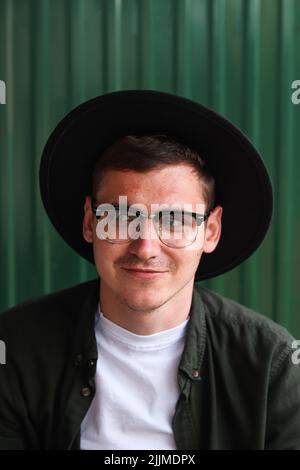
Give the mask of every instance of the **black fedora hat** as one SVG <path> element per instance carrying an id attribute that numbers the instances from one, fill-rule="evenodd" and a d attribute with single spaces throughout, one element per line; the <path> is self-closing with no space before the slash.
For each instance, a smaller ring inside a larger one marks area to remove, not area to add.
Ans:
<path id="1" fill-rule="evenodd" d="M 92 246 L 83 239 L 82 232 L 82 223 L 85 196 L 91 193 L 91 181 L 94 164 L 103 151 L 117 139 L 126 135 L 139 135 L 166 134 L 196 150 L 207 163 L 216 180 L 217 194 L 216 205 L 223 205 L 222 234 L 218 245 L 213 253 L 204 254 L 198 267 L 195 279 L 200 280 L 211 278 L 231 270 L 249 257 L 258 248 L 265 236 L 271 220 L 273 207 L 272 186 L 268 173 L 261 157 L 249 140 L 237 127 L 210 109 L 188 99 L 168 93 L 149 90 L 130 90 L 110 93 L 92 99 L 80 105 L 69 113 L 57 126 L 50 136 L 43 151 L 40 168 L 40 185 L 42 200 L 49 218 L 60 235 L 77 253 L 90 262 L 94 262 Z"/>

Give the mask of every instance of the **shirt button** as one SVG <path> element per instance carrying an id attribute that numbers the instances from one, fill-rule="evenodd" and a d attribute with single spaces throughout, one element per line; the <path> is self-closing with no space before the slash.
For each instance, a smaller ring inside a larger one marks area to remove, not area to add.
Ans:
<path id="1" fill-rule="evenodd" d="M 200 375 L 198 370 L 193 370 L 192 374 L 194 378 L 199 378 L 199 374 Z"/>
<path id="2" fill-rule="evenodd" d="M 94 360 L 89 360 L 88 362 L 88 366 L 91 368 L 94 366 L 95 362 Z"/>
<path id="3" fill-rule="evenodd" d="M 90 395 L 91 393 L 91 391 L 89 387 L 84 387 L 80 390 L 82 391 L 80 392 L 83 397 L 86 397 Z"/>
<path id="4" fill-rule="evenodd" d="M 82 354 L 77 354 L 75 361 L 75 365 L 80 365 L 82 362 L 83 358 Z"/>

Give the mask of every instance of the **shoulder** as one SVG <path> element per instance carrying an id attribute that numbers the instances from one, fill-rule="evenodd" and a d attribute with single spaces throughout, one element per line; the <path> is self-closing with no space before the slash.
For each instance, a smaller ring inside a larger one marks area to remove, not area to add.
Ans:
<path id="1" fill-rule="evenodd" d="M 216 293 L 209 289 L 196 285 L 196 289 L 200 297 L 204 307 L 208 339 L 215 349 L 221 350 L 230 357 L 235 356 L 245 359 L 246 357 L 251 361 L 262 364 L 266 362 L 270 365 L 273 372 L 293 352 L 292 344 L 295 339 L 286 329 L 269 318 L 231 299 Z"/>
<path id="2" fill-rule="evenodd" d="M 292 336 L 285 328 L 269 318 L 233 300 L 204 287 L 196 286 L 198 292 L 204 305 L 206 316 L 211 322 L 213 322 L 221 328 L 222 327 L 240 331 L 248 328 L 248 332 L 257 330 L 258 331 L 263 331 L 265 335 L 272 337 L 275 336 L 284 341 L 289 341 L 294 338 Z"/>
<path id="3" fill-rule="evenodd" d="M 58 291 L 37 297 L 20 303 L 12 307 L 0 314 L 0 331 L 2 336 L 4 331 L 6 337 L 15 338 L 19 335 L 23 337 L 26 333 L 29 337 L 34 334 L 39 334 L 56 325 L 57 328 L 63 324 L 74 320 L 82 303 L 92 290 L 94 290 L 97 283 L 97 279 L 89 281 Z"/>

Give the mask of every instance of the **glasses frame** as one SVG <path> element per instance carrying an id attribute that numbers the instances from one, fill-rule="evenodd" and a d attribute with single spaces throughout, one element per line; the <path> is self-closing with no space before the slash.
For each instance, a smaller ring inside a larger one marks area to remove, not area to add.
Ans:
<path id="1" fill-rule="evenodd" d="M 185 213 L 192 216 L 196 219 L 197 225 L 197 230 L 194 239 L 190 242 L 183 246 L 179 247 L 169 245 L 165 241 L 161 239 L 161 235 L 160 230 L 161 229 L 157 230 L 157 224 L 153 224 L 158 237 L 161 242 L 162 243 L 170 248 L 179 249 L 184 248 L 191 245 L 196 240 L 198 233 L 198 228 L 202 223 L 206 221 L 211 214 L 212 210 L 210 210 L 204 214 L 200 214 L 195 212 L 189 212 L 185 211 Z M 136 212 L 140 212 L 139 213 L 138 217 L 143 217 L 146 219 L 153 219 L 154 221 L 162 210 L 158 211 L 153 214 L 147 215 L 137 209 Z M 97 210 L 98 206 L 106 203 L 101 203 L 97 205 L 95 198 L 92 198 L 92 211 L 97 219 L 98 221 L 101 216 L 97 216 Z M 119 244 L 131 243 L 135 240 L 129 238 L 128 240 L 121 240 L 116 241 L 114 240 L 106 239 L 104 240 L 110 243 Z M 110 204 L 118 211 L 120 206 L 115 204 Z M 173 209 L 169 209 L 170 213 Z"/>

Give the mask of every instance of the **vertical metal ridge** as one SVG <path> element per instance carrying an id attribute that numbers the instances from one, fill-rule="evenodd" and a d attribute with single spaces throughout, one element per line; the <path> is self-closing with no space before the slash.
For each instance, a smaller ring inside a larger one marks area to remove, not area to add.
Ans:
<path id="1" fill-rule="evenodd" d="M 280 130 L 281 126 L 281 103 L 277 96 L 275 108 L 275 125 L 277 132 L 275 136 L 274 135 L 276 143 L 274 158 L 274 174 L 273 179 L 276 190 L 274 194 L 274 207 L 273 224 L 276 228 L 274 234 L 273 251 L 274 265 L 273 288 L 273 319 L 279 322 L 280 309 L 279 308 L 278 301 L 280 285 L 280 280 L 279 276 L 280 266 L 279 254 L 278 250 L 280 243 L 279 223 L 280 221 L 279 198 L 279 194 L 280 174 L 279 165 L 281 142 L 281 134 Z M 277 32 L 276 49 L 278 53 L 275 74 L 276 72 L 276 78 L 277 90 L 280 90 L 282 85 L 281 68 L 282 64 L 281 59 L 282 55 L 281 42 L 282 38 L 281 17 L 281 0 L 278 1 L 276 10 L 277 12 Z M 275 88 L 273 92 L 275 95 Z"/>
<path id="2" fill-rule="evenodd" d="M 277 219 L 279 223 L 278 230 L 279 237 L 276 251 L 279 258 L 279 265 L 277 273 L 278 278 L 277 305 L 277 318 L 280 323 L 285 323 L 286 327 L 291 327 L 291 302 L 292 296 L 291 285 L 293 246 L 293 171 L 294 165 L 293 156 L 295 153 L 293 150 L 293 122 L 292 118 L 293 106 L 290 99 L 290 85 L 295 76 L 295 72 L 293 58 L 295 55 L 294 48 L 295 10 L 293 1 L 281 0 L 280 31 L 280 77 L 279 100 L 279 128 L 280 136 L 278 161 L 278 215 Z"/>
<path id="3" fill-rule="evenodd" d="M 72 7 L 69 16 L 69 29 L 71 38 L 70 43 L 70 67 L 71 71 L 70 75 L 71 99 L 72 107 L 75 107 L 86 99 L 86 42 L 86 9 L 84 0 L 72 0 Z"/>
<path id="4" fill-rule="evenodd" d="M 208 35 L 208 45 L 207 66 L 208 74 L 207 79 L 208 83 L 207 94 L 207 103 L 209 107 L 213 107 L 213 94 L 214 90 L 213 83 L 214 63 L 213 58 L 213 22 L 214 4 L 212 0 L 206 0 L 206 6 L 208 21 L 209 28 Z"/>
<path id="5" fill-rule="evenodd" d="M 213 82 L 213 94 L 212 96 L 213 100 L 212 105 L 216 111 L 224 115 L 226 112 L 226 82 L 227 84 L 226 75 L 226 4 L 226 0 L 213 0 L 213 12 L 212 24 L 213 32 L 212 52 L 213 60 L 213 72 L 212 77 L 217 77 Z"/>
<path id="6" fill-rule="evenodd" d="M 109 39 L 107 42 L 107 48 L 108 52 L 107 57 L 108 83 L 109 91 L 117 90 L 122 88 L 122 52 L 121 54 L 122 46 L 122 0 L 113 0 L 106 4 L 108 35 Z"/>
<path id="7" fill-rule="evenodd" d="M 78 33 L 79 41 L 78 45 L 79 49 L 79 89 L 79 97 L 82 102 L 87 100 L 87 82 L 86 71 L 87 67 L 86 58 L 88 54 L 88 45 L 86 42 L 86 31 L 87 27 L 86 8 L 86 0 L 79 0 L 78 11 Z M 87 276 L 87 263 L 83 260 L 79 258 L 79 281 L 82 282 L 86 280 Z"/>
<path id="8" fill-rule="evenodd" d="M 79 85 L 79 97 L 80 101 L 85 101 L 87 97 L 86 88 L 86 62 L 85 58 L 87 55 L 86 32 L 86 0 L 78 0 L 78 42 L 75 44 L 78 44 L 78 71 L 79 77 L 78 81 Z"/>
<path id="9" fill-rule="evenodd" d="M 191 40 L 191 19 L 192 7 L 191 0 L 176 1 L 176 47 L 176 60 L 177 66 L 175 70 L 176 78 L 176 92 L 181 95 L 190 98 L 192 94 L 191 85 L 191 49 L 192 45 Z"/>
<path id="10" fill-rule="evenodd" d="M 49 0 L 42 0 L 42 13 L 41 17 L 42 29 L 41 34 L 42 32 L 42 74 L 41 93 L 43 105 L 45 112 L 43 119 L 43 130 L 45 134 L 48 128 L 49 104 L 49 85 L 50 87 L 49 79 L 50 35 L 50 24 L 49 26 L 50 19 L 49 17 L 50 13 Z M 50 292 L 52 283 L 51 274 L 51 252 L 50 235 L 48 227 L 46 223 L 43 223 L 42 227 L 43 233 L 43 276 L 45 292 Z"/>
<path id="11" fill-rule="evenodd" d="M 49 47 L 50 43 L 49 32 L 49 0 L 42 0 L 35 3 L 35 8 L 33 11 L 33 25 L 34 29 L 33 42 L 33 52 L 35 59 L 33 63 L 32 77 L 34 88 L 32 92 L 34 110 L 33 111 L 34 121 L 32 125 L 35 131 L 33 135 L 34 154 L 36 159 L 36 168 L 39 167 L 41 149 L 46 139 L 49 129 L 48 123 L 49 115 L 49 74 L 50 60 Z M 36 205 L 36 227 L 37 245 L 35 248 L 37 260 L 37 268 L 39 271 L 39 279 L 41 276 L 41 287 L 43 293 L 50 292 L 51 288 L 51 252 L 49 226 L 45 213 L 41 213 L 40 204 Z M 39 202 L 40 195 L 39 190 L 39 183 L 34 174 L 34 180 L 36 192 L 37 202 Z"/>
<path id="12" fill-rule="evenodd" d="M 71 95 L 72 108 L 85 101 L 88 99 L 87 88 L 87 68 L 88 46 L 86 39 L 87 29 L 87 23 L 86 0 L 72 0 L 71 11 L 71 15 L 67 15 L 69 18 L 69 30 L 71 37 L 70 45 L 71 47 L 71 59 L 70 64 L 72 72 L 70 75 Z M 79 282 L 85 281 L 87 277 L 87 264 L 83 259 L 78 259 L 78 270 Z"/>
<path id="13" fill-rule="evenodd" d="M 140 48 L 139 53 L 141 72 L 139 75 L 140 88 L 144 88 L 155 89 L 156 85 L 155 68 L 155 58 L 151 40 L 155 33 L 153 22 L 154 22 L 153 7 L 153 2 L 149 2 L 146 0 L 142 0 L 138 2 L 139 14 L 139 29 L 141 37 L 140 38 Z"/>
<path id="14" fill-rule="evenodd" d="M 260 5 L 261 5 L 259 0 L 243 3 L 243 60 L 241 112 L 241 121 L 242 127 L 257 148 L 260 146 L 260 128 L 261 124 L 260 119 L 260 59 L 261 61 L 260 48 L 261 18 Z M 256 254 L 240 266 L 241 277 L 240 279 L 241 301 L 255 309 L 258 303 L 258 284 L 259 280 L 258 265 L 258 256 Z"/>
<path id="15" fill-rule="evenodd" d="M 7 116 L 6 123 L 6 156 L 7 166 L 6 181 L 8 198 L 6 211 L 7 215 L 7 249 L 6 253 L 7 257 L 8 281 L 8 304 L 15 304 L 17 291 L 16 280 L 16 261 L 15 232 L 17 228 L 15 222 L 16 215 L 15 210 L 15 190 L 14 177 L 16 169 L 14 163 L 15 158 L 14 151 L 14 140 L 15 108 L 16 104 L 14 98 L 14 76 L 16 71 L 14 65 L 14 49 L 15 45 L 14 40 L 14 10 L 12 1 L 6 0 L 5 22 L 6 40 L 6 69 L 7 85 L 6 94 L 7 92 L 6 109 Z"/>
<path id="16" fill-rule="evenodd" d="M 226 112 L 226 63 L 225 59 L 226 55 L 226 0 L 218 0 L 220 1 L 213 0 L 212 11 L 212 78 L 213 82 L 212 91 L 212 106 L 216 111 L 225 116 Z M 225 278 L 221 276 L 216 277 L 218 278 L 212 279 L 208 282 L 209 287 L 217 290 L 220 294 L 224 294 L 225 290 Z"/>
<path id="17" fill-rule="evenodd" d="M 108 49 L 109 40 L 107 22 L 107 15 L 106 2 L 102 2 L 101 7 L 102 5 L 101 26 L 102 32 L 101 45 L 100 45 L 103 56 L 102 79 L 103 84 L 103 88 L 106 92 L 109 88 L 109 83 L 108 62 L 108 58 L 109 54 Z"/>

